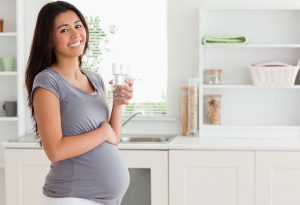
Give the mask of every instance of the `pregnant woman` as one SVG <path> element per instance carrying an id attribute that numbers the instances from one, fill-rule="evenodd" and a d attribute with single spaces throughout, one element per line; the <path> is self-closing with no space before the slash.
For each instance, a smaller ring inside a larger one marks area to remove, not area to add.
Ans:
<path id="1" fill-rule="evenodd" d="M 88 46 L 89 33 L 87 24 L 81 12 L 71 4 L 61 1 L 47 3 L 40 11 L 37 20 L 31 49 L 26 72 L 26 86 L 29 94 L 28 103 L 31 109 L 35 125 L 35 131 L 42 145 L 47 156 L 51 161 L 51 167 L 43 187 L 44 205 L 119 205 L 129 185 L 129 176 L 128 169 L 117 147 L 120 140 L 121 126 L 121 105 L 128 104 L 132 96 L 132 82 L 127 80 L 127 84 L 114 91 L 116 95 L 124 97 L 114 99 L 111 114 L 109 113 L 103 80 L 97 73 L 81 68 L 82 58 Z"/>

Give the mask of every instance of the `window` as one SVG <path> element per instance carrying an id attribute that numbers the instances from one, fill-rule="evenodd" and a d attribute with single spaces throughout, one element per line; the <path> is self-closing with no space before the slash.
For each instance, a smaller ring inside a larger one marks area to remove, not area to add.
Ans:
<path id="1" fill-rule="evenodd" d="M 134 80 L 134 97 L 130 105 L 125 106 L 124 114 L 129 115 L 137 111 L 143 111 L 146 116 L 162 116 L 167 115 L 167 17 L 166 1 L 158 0 L 112 0 L 108 1 L 100 0 L 70 0 L 68 1 L 80 9 L 87 18 L 90 30 L 90 49 L 95 49 L 91 54 L 87 53 L 87 65 L 93 66 L 103 77 L 106 81 L 112 78 L 112 64 L 114 61 L 130 63 L 130 70 L 131 76 Z M 107 82 L 106 86 L 110 91 L 110 86 Z M 99 37 L 102 42 L 99 44 Z"/>

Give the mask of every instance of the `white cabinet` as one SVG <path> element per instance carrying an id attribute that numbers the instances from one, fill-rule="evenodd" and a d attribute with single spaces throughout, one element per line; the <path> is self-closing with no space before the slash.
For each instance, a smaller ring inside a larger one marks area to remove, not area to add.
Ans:
<path id="1" fill-rule="evenodd" d="M 120 150 L 128 165 L 129 170 L 140 170 L 132 173 L 137 175 L 131 176 L 131 182 L 135 188 L 129 188 L 121 205 L 149 204 L 154 205 L 253 205 L 298 205 L 300 202 L 300 197 L 298 193 L 300 186 L 300 151 L 223 151 L 211 150 L 207 151 L 193 150 L 172 150 L 168 151 L 162 150 Z M 49 170 L 50 163 L 42 149 L 5 149 L 6 163 L 6 193 L 7 205 L 37 205 L 41 204 L 42 188 L 45 178 Z M 144 189 L 145 179 L 138 181 L 140 176 L 145 177 L 149 182 L 149 186 L 150 198 L 148 193 L 143 193 L 140 189 Z"/>
<path id="2" fill-rule="evenodd" d="M 15 61 L 15 65 L 13 71 L 4 71 L 1 65 L 0 74 L 0 128 L 1 132 L 0 137 L 0 143 L 9 139 L 14 138 L 21 135 L 25 133 L 25 125 L 24 121 L 25 111 L 24 112 L 25 102 L 23 85 L 24 79 L 23 46 L 23 39 L 22 35 L 23 25 L 21 21 L 23 12 L 22 13 L 22 8 L 23 2 L 20 0 L 0 0 L 0 5 L 6 5 L 4 6 L 0 6 L 0 17 L 4 19 L 4 32 L 0 32 L 0 58 L 9 56 L 10 57 L 14 57 Z M 5 101 L 17 101 L 17 117 L 7 117 L 2 107 Z M 3 150 L 0 145 L 0 167 L 3 166 L 4 160 L 3 154 Z"/>
<path id="3" fill-rule="evenodd" d="M 296 19 L 300 19 L 300 8 L 245 8 L 241 9 L 237 8 L 227 9 L 202 8 L 199 12 L 199 80 L 200 84 L 199 89 L 199 128 L 201 137 L 248 137 L 299 138 L 300 123 L 299 110 L 300 96 L 299 94 L 300 86 L 268 87 L 260 87 L 252 85 L 249 69 L 248 65 L 261 62 L 280 61 L 295 65 L 300 57 L 300 28 Z M 204 107 L 204 95 L 221 95 L 221 124 L 217 125 L 212 125 L 205 122 L 204 117 L 206 114 Z M 203 37 L 209 35 L 241 35 L 246 36 L 248 40 L 248 44 L 237 44 L 233 45 L 229 44 L 213 44 L 202 45 L 201 41 Z M 221 78 L 221 85 L 209 85 L 204 83 L 203 78 L 205 69 L 215 69 L 217 68 L 223 70 Z"/>
<path id="4" fill-rule="evenodd" d="M 170 205 L 245 205 L 296 205 L 300 204 L 300 197 L 299 193 L 300 185 L 300 151 L 185 151 L 171 150 L 169 158 L 170 165 L 169 170 L 169 197 Z"/>
<path id="5" fill-rule="evenodd" d="M 42 149 L 5 149 L 5 159 L 6 165 L 5 169 L 6 179 L 6 205 L 40 205 L 42 197 L 42 188 L 46 176 L 49 170 L 50 163 Z M 149 201 L 142 204 L 163 205 L 168 205 L 168 151 L 154 151 L 132 150 L 122 150 L 121 152 L 125 159 L 130 169 L 142 170 L 149 169 L 150 188 Z M 129 196 L 127 196 L 123 204 L 136 205 L 129 201 L 136 201 Z M 140 196 L 134 195 L 137 193 L 131 193 L 138 201 Z"/>
<path id="6" fill-rule="evenodd" d="M 148 150 L 149 151 L 143 150 L 120 150 L 127 163 L 130 170 L 136 170 L 149 169 L 150 179 L 150 201 L 143 198 L 136 193 L 138 192 L 131 191 L 133 192 L 131 196 L 127 197 L 125 193 L 124 200 L 122 205 L 137 205 L 141 204 L 146 205 L 168 205 L 168 171 L 169 173 L 168 164 L 168 151 Z M 130 186 L 128 190 L 130 192 Z M 140 199 L 139 202 L 136 200 Z M 131 182 L 134 180 L 132 178 Z M 148 198 L 147 196 L 144 197 Z"/>
<path id="7" fill-rule="evenodd" d="M 169 152 L 170 171 L 169 174 L 169 187 L 170 205 L 224 205 L 254 205 L 254 153 L 245 151 L 172 151 Z"/>
<path id="8" fill-rule="evenodd" d="M 256 178 L 255 180 L 256 186 L 255 190 L 256 194 L 255 201 L 255 205 L 296 205 L 300 204 L 300 197 L 299 193 L 300 187 L 300 152 L 269 152 L 257 151 L 256 154 Z"/>
<path id="9" fill-rule="evenodd" d="M 36 205 L 41 204 L 42 196 L 42 189 L 44 182 L 46 176 L 49 170 L 50 162 L 47 158 L 43 150 L 39 149 L 5 149 L 5 164 L 6 204 L 9 205 L 29 205 L 27 204 Z"/>
<path id="10" fill-rule="evenodd" d="M 13 101 L 17 100 L 17 72 L 4 72 L 1 63 L 0 66 L 0 130 L 2 131 L 0 137 L 0 142 L 7 140 L 10 135 L 17 136 L 17 125 L 18 127 L 17 121 L 17 117 L 5 117 L 4 111 L 2 107 L 4 101 Z M 16 11 L 16 0 L 0 0 L 0 5 L 8 5 L 6 6 L 0 6 L 0 18 L 4 18 L 4 32 L 0 32 L 0 58 L 6 56 L 10 56 L 17 57 L 17 34 Z M 3 164 L 3 151 L 0 146 L 0 164 L 4 165 Z"/>

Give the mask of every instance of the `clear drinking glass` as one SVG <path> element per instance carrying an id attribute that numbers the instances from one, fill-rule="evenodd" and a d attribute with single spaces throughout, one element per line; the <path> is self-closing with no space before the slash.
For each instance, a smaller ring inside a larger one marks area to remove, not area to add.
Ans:
<path id="1" fill-rule="evenodd" d="M 121 86 L 126 85 L 126 80 L 128 80 L 130 75 L 130 64 L 126 63 L 114 63 L 112 64 L 113 82 L 113 91 L 118 90 L 118 87 Z M 114 99 L 122 97 L 126 97 L 121 93 L 117 94 L 119 93 L 116 92 L 118 91 L 114 92 Z"/>

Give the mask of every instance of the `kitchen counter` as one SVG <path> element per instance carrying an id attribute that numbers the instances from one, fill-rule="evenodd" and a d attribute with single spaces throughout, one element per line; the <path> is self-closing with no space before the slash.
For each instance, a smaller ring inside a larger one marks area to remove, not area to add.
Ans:
<path id="1" fill-rule="evenodd" d="M 190 137 L 186 137 L 178 136 L 174 139 L 173 139 L 169 145 L 169 149 L 176 150 L 246 150 L 261 150 L 296 151 L 300 151 L 300 140 L 271 139 L 245 138 L 208 138 Z"/>
<path id="2" fill-rule="evenodd" d="M 169 143 L 123 143 L 119 144 L 119 149 L 126 150 L 126 149 L 135 150 L 271 150 L 294 151 L 300 151 L 300 140 L 268 139 L 263 139 L 247 138 L 243 139 L 239 138 L 209 138 L 189 137 L 177 136 Z M 2 143 L 2 147 L 9 149 L 15 148 L 18 149 L 42 149 L 38 143 L 33 136 L 28 136 L 19 138 Z"/>
<path id="3" fill-rule="evenodd" d="M 13 139 L 2 143 L 2 146 L 7 149 L 42 149 L 38 142 L 34 137 L 33 135 L 29 135 L 29 136 L 22 137 Z M 129 149 L 132 150 L 136 150 L 140 149 L 145 150 L 168 150 L 169 148 L 169 144 L 167 143 L 120 143 L 118 147 L 123 150 Z"/>

